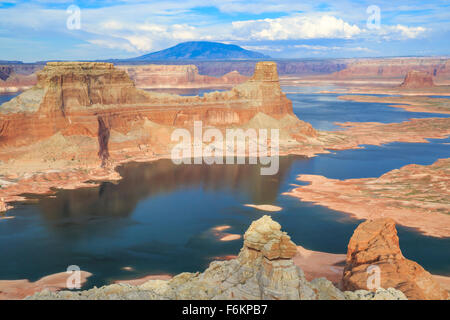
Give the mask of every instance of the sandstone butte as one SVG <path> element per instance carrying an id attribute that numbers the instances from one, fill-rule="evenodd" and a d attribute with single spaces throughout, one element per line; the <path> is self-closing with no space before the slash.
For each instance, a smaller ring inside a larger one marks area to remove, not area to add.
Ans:
<path id="1" fill-rule="evenodd" d="M 349 242 L 346 263 L 342 280 L 342 285 L 345 290 L 350 290 L 367 289 L 368 276 L 372 276 L 367 271 L 370 266 L 375 266 L 379 267 L 380 273 L 380 286 L 383 288 L 394 288 L 403 292 L 408 299 L 429 300 L 435 300 L 448 299 L 448 292 L 440 287 L 439 283 L 425 270 L 420 265 L 413 261 L 406 259 L 401 252 L 394 219 L 384 218 L 364 222 L 358 226 Z"/>
<path id="2" fill-rule="evenodd" d="M 309 181 L 310 185 L 298 187 L 285 194 L 300 198 L 304 201 L 310 201 L 337 210 L 348 213 L 359 219 L 372 219 L 384 217 L 389 217 L 393 219 L 399 224 L 416 229 L 424 234 L 436 237 L 450 237 L 450 159 L 441 159 L 428 166 L 411 164 L 388 172 L 378 178 L 351 179 L 345 180 L 328 179 L 322 176 L 308 175 L 301 175 L 297 178 L 302 181 Z"/>
<path id="3" fill-rule="evenodd" d="M 359 300 L 406 299 L 405 295 L 400 291 L 393 288 L 380 288 L 375 291 L 360 290 L 343 292 L 337 288 L 328 280 L 324 278 L 318 278 L 311 281 L 306 280 L 304 273 L 294 262 L 294 258 L 297 254 L 297 248 L 288 235 L 281 230 L 281 226 L 267 215 L 252 223 L 244 235 L 244 244 L 237 257 L 230 260 L 212 262 L 203 273 L 181 273 L 170 279 L 151 279 L 142 283 L 140 281 L 114 284 L 79 292 L 62 291 L 56 292 L 45 290 L 33 295 L 27 299 L 139 299 L 147 300 L 154 299 L 213 299 L 240 300 L 254 299 L 329 300 Z"/>
<path id="4" fill-rule="evenodd" d="M 405 88 L 416 88 L 433 87 L 434 85 L 433 79 L 432 75 L 426 72 L 416 71 L 417 70 L 412 70 L 407 73 L 404 80 L 400 86 L 400 87 Z"/>
<path id="5" fill-rule="evenodd" d="M 332 74 L 312 76 L 306 78 L 300 77 L 289 77 L 283 78 L 283 85 L 312 85 L 316 86 L 333 84 L 338 85 L 333 89 L 320 92 L 323 93 L 384 94 L 407 96 L 426 96 L 435 95 L 446 96 L 450 95 L 450 59 L 446 58 L 396 58 L 388 59 L 385 58 L 381 59 L 361 59 L 349 60 L 345 68 Z"/>
<path id="6" fill-rule="evenodd" d="M 410 142 L 427 142 L 424 138 L 444 138 L 450 134 L 450 119 L 433 118 L 413 120 L 398 124 L 362 123 L 345 123 L 346 130 L 328 132 L 315 130 L 310 124 L 298 119 L 293 112 L 292 103 L 281 90 L 275 62 L 257 62 L 252 78 L 228 91 L 208 93 L 202 96 L 183 96 L 139 90 L 124 70 L 120 70 L 109 63 L 79 62 L 50 62 L 37 75 L 37 85 L 0 106 L 0 197 L 6 202 L 23 200 L 22 193 L 50 193 L 52 188 L 74 188 L 92 185 L 85 181 L 121 179 L 114 169 L 119 164 L 130 161 L 150 161 L 163 158 L 170 158 L 172 148 L 180 141 L 171 141 L 173 129 L 184 128 L 192 132 L 194 121 L 201 120 L 204 127 L 215 127 L 223 132 L 230 128 L 278 129 L 280 138 L 279 145 L 279 155 L 293 154 L 312 156 L 318 153 L 328 153 L 327 149 L 339 150 L 355 148 L 362 144 L 381 144 L 395 141 Z M 224 146 L 216 145 L 216 150 L 224 150 Z"/>
<path id="7" fill-rule="evenodd" d="M 220 87 L 228 87 L 239 84 L 244 83 L 249 77 L 240 74 L 239 72 L 235 71 L 230 72 L 220 77 L 216 77 L 205 75 L 200 75 L 198 69 L 195 65 L 167 65 L 150 64 L 146 65 L 141 65 L 119 66 L 116 68 L 125 70 L 138 88 L 197 88 Z"/>

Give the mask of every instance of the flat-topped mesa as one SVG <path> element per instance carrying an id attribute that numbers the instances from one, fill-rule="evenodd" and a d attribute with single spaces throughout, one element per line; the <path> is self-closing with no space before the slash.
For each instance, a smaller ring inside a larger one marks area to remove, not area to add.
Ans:
<path id="1" fill-rule="evenodd" d="M 45 90 L 44 97 L 38 110 L 43 113 L 48 113 L 60 111 L 66 113 L 72 109 L 91 106 L 96 104 L 103 105 L 132 104 L 146 101 L 145 95 L 136 90 L 133 82 L 123 70 L 115 69 L 112 63 L 88 62 L 49 62 L 37 75 L 37 87 Z"/>
<path id="2" fill-rule="evenodd" d="M 433 78 L 431 74 L 427 72 L 423 72 L 414 70 L 408 72 L 404 80 L 400 86 L 402 88 L 422 88 L 433 87 L 434 85 Z"/>
<path id="3" fill-rule="evenodd" d="M 394 220 L 389 218 L 380 218 L 382 219 L 369 220 L 359 225 L 355 231 L 348 245 L 347 259 L 343 274 L 342 285 L 345 290 L 357 290 L 361 289 L 366 290 L 372 288 L 367 288 L 368 284 L 376 285 L 375 277 L 377 276 L 371 268 L 379 267 L 379 285 L 383 288 L 394 288 L 401 291 L 410 299 L 448 299 L 448 294 L 433 278 L 431 274 L 415 262 L 405 258 L 401 252 Z"/>
<path id="4" fill-rule="evenodd" d="M 83 153 L 87 159 L 84 163 L 93 164 L 95 160 L 92 155 L 98 154 L 103 165 L 110 154 L 114 162 L 125 157 L 129 159 L 131 153 L 142 154 L 142 150 L 147 150 L 149 154 L 169 155 L 172 147 L 171 134 L 174 128 L 184 128 L 191 130 L 195 121 L 201 120 L 204 126 L 214 126 L 222 130 L 232 127 L 280 129 L 280 150 L 286 147 L 292 148 L 297 143 L 318 135 L 311 125 L 298 119 L 293 112 L 292 103 L 281 90 L 276 69 L 276 64 L 272 62 L 260 62 L 256 65 L 255 74 L 251 79 L 226 91 L 206 93 L 202 96 L 182 96 L 171 94 L 145 91 L 137 88 L 126 72 L 108 63 L 86 62 L 50 62 L 39 72 L 37 85 L 0 106 L 0 145 L 11 149 L 0 149 L 0 160 L 18 159 L 23 153 L 13 156 L 13 152 L 18 152 L 17 147 L 31 146 L 36 148 L 36 155 L 32 159 L 37 163 L 43 161 L 38 154 L 43 151 L 36 144 L 52 137 L 72 146 L 71 140 L 77 139 L 85 142 L 76 144 L 76 154 L 67 154 L 66 158 L 77 159 Z M 48 150 L 47 166 L 62 157 L 55 146 Z M 87 145 L 88 139 L 91 146 L 97 145 L 99 149 L 80 152 L 78 147 Z"/>

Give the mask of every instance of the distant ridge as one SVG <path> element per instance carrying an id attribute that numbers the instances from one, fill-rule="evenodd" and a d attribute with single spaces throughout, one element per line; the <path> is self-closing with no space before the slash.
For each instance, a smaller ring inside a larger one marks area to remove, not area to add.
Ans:
<path id="1" fill-rule="evenodd" d="M 127 59 L 130 60 L 151 61 L 158 60 L 223 60 L 221 59 L 230 60 L 247 60 L 270 59 L 270 57 L 261 53 L 244 49 L 236 45 L 215 42 L 199 41 L 194 41 L 190 42 L 184 42 L 163 50 L 147 54 L 135 58 Z"/>

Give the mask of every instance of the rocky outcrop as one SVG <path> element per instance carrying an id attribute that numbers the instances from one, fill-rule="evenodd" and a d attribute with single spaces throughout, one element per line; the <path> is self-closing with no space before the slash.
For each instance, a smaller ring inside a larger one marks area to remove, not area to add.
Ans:
<path id="1" fill-rule="evenodd" d="M 305 278 L 303 271 L 294 264 L 293 258 L 296 254 L 296 246 L 285 232 L 281 231 L 281 226 L 268 216 L 264 216 L 258 220 L 253 222 L 244 235 L 244 244 L 237 258 L 226 261 L 215 261 L 202 273 L 182 273 L 169 280 L 150 280 L 138 286 L 126 284 L 115 284 L 80 292 L 63 291 L 55 293 L 47 290 L 34 295 L 29 299 L 227 299 L 277 299 L 330 300 L 361 299 L 405 299 L 404 295 L 399 291 L 392 289 L 385 290 L 381 289 L 374 293 L 363 291 L 352 293 L 339 291 L 330 281 L 323 278 L 319 278 L 309 282 Z"/>
<path id="2" fill-rule="evenodd" d="M 135 83 L 137 88 L 192 88 L 223 87 L 228 87 L 245 82 L 249 78 L 236 71 L 230 72 L 220 77 L 216 77 L 199 74 L 198 69 L 195 65 L 167 65 L 149 64 L 147 65 L 125 66 L 119 66 L 118 68 L 126 71 L 129 76 Z"/>
<path id="3" fill-rule="evenodd" d="M 362 289 L 367 289 L 369 279 L 372 273 L 367 271 L 369 267 L 374 266 L 379 268 L 379 284 L 381 288 L 388 288 L 392 287 L 401 291 L 410 299 L 448 299 L 448 293 L 431 277 L 433 276 L 415 262 L 407 259 L 403 256 L 399 246 L 399 238 L 398 238 L 394 220 L 387 218 L 383 218 L 370 221 L 366 221 L 358 226 L 349 242 L 346 263 L 343 276 L 342 283 L 344 289 L 352 291 Z"/>
<path id="4" fill-rule="evenodd" d="M 432 75 L 426 72 L 422 72 L 413 70 L 408 72 L 404 80 L 400 86 L 402 88 L 423 88 L 432 87 L 434 86 L 433 79 Z"/>
<path id="5" fill-rule="evenodd" d="M 96 139 L 99 128 L 98 116 L 107 122 L 111 133 L 110 150 L 122 148 L 126 145 L 135 148 L 140 145 L 159 153 L 167 152 L 170 148 L 168 143 L 172 129 L 181 127 L 192 128 L 194 120 L 202 120 L 204 126 L 212 125 L 221 128 L 244 125 L 261 113 L 277 122 L 288 117 L 288 130 L 296 133 L 290 139 L 305 139 L 301 136 L 315 136 L 315 131 L 310 125 L 297 119 L 293 113 L 291 101 L 282 93 L 276 75 L 276 63 L 262 62 L 258 64 L 255 77 L 229 91 L 208 93 L 203 96 L 186 97 L 145 91 L 137 89 L 126 73 L 107 63 L 54 62 L 50 63 L 38 75 L 38 82 L 36 86 L 4 104 L 0 109 L 0 145 L 11 147 L 30 145 L 59 133 L 64 137 L 84 136 Z M 159 150 L 151 136 L 159 129 L 159 139 L 164 150 Z M 276 126 L 283 131 L 284 124 L 280 122 Z M 0 154 L 0 159 L 6 158 Z"/>
<path id="6" fill-rule="evenodd" d="M 116 68 L 110 63 L 78 62 L 53 62 L 47 64 L 38 75 L 37 85 L 0 106 L 0 177 L 10 176 L 15 178 L 5 178 L 14 185 L 0 189 L 0 196 L 9 202 L 17 200 L 20 193 L 33 192 L 18 185 L 32 174 L 49 170 L 67 171 L 76 170 L 80 177 L 94 169 L 104 166 L 112 169 L 120 163 L 132 161 L 149 161 L 159 158 L 170 158 L 173 147 L 180 142 L 171 140 L 172 131 L 181 128 L 193 133 L 195 121 L 201 121 L 203 127 L 216 127 L 225 138 L 226 130 L 230 128 L 279 130 L 279 153 L 282 154 L 294 146 L 301 150 L 303 143 L 316 138 L 317 133 L 310 124 L 300 120 L 294 115 L 291 102 L 281 90 L 277 75 L 276 64 L 272 62 L 258 62 L 255 76 L 228 91 L 207 93 L 202 96 L 183 96 L 138 90 L 125 71 Z M 215 148 L 224 152 L 226 146 L 217 144 Z M 55 186 L 62 187 L 61 181 L 55 181 Z M 187 143 L 187 147 L 192 148 L 192 141 Z"/>

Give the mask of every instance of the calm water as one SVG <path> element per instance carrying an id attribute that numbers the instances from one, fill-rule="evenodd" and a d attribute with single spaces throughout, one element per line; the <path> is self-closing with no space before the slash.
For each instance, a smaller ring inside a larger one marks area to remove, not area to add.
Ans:
<path id="1" fill-rule="evenodd" d="M 412 112 L 408 112 L 400 108 L 389 107 L 389 104 L 381 103 L 370 103 L 347 101 L 337 99 L 338 94 L 287 94 L 287 97 L 293 101 L 293 106 L 294 112 L 299 118 L 312 124 L 314 128 L 324 130 L 332 130 L 341 129 L 341 127 L 336 125 L 335 122 L 371 122 L 392 123 L 406 121 L 412 118 L 449 117 L 445 114 L 435 114 Z M 283 89 L 288 91 L 288 87 Z"/>
<path id="2" fill-rule="evenodd" d="M 246 203 L 273 204 L 283 207 L 281 212 L 271 214 L 291 236 L 293 241 L 309 249 L 337 253 L 345 253 L 347 244 L 355 227 L 361 222 L 341 213 L 280 194 L 291 189 L 298 174 L 318 174 L 341 179 L 349 178 L 376 177 L 388 171 L 410 163 L 431 164 L 437 159 L 450 157 L 449 138 L 425 144 L 394 143 L 379 147 L 368 146 L 364 149 L 342 151 L 309 159 L 291 156 L 280 158 L 280 172 L 274 176 L 261 176 L 258 165 L 231 165 L 224 166 L 190 165 L 174 166 L 170 160 L 162 160 L 151 163 L 130 163 L 118 169 L 124 178 L 116 184 L 104 183 L 100 187 L 58 191 L 56 197 L 36 197 L 29 202 L 21 204 L 9 213 L 14 219 L 0 221 L 0 279 L 13 279 L 26 278 L 34 280 L 49 274 L 63 271 L 70 265 L 75 264 L 94 275 L 85 286 L 102 285 L 116 279 L 136 278 L 150 274 L 203 270 L 215 257 L 228 254 L 237 254 L 243 241 L 220 242 L 211 231 L 212 227 L 226 224 L 232 227 L 228 232 L 242 234 L 252 221 L 267 213 L 242 206 Z M 300 118 L 313 123 L 316 128 L 325 129 L 335 121 L 371 121 L 394 122 L 405 120 L 417 115 L 380 104 L 341 102 L 332 95 L 291 94 L 295 112 Z M 438 239 L 424 236 L 408 228 L 398 227 L 401 247 L 405 256 L 418 262 L 431 272 L 450 275 L 450 239 Z M 133 267 L 134 271 L 121 270 L 127 266 Z M 329 113 L 329 120 L 324 116 Z"/>
<path id="3" fill-rule="evenodd" d="M 4 94 L 0 94 L 0 105 L 10 100 L 19 94 L 20 93 L 8 93 Z"/>

